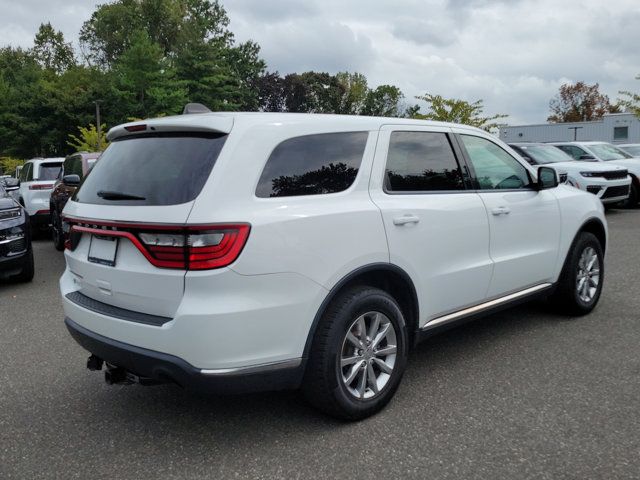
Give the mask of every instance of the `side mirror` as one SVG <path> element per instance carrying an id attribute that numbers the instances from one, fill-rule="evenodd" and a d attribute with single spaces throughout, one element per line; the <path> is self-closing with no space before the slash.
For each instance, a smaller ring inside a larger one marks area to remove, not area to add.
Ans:
<path id="1" fill-rule="evenodd" d="M 64 175 L 62 181 L 64 185 L 71 187 L 75 187 L 79 186 L 80 182 L 80 178 L 79 175 L 75 174 L 70 174 L 68 175 Z"/>
<path id="2" fill-rule="evenodd" d="M 556 170 L 550 167 L 542 166 L 538 168 L 537 177 L 537 184 L 538 190 L 550 189 L 558 186 L 558 176 Z"/>
<path id="3" fill-rule="evenodd" d="M 6 178 L 4 181 L 5 189 L 7 192 L 12 191 L 18 190 L 20 186 L 20 180 L 16 178 Z"/>
<path id="4" fill-rule="evenodd" d="M 593 156 L 588 154 L 582 154 L 584 155 L 580 155 L 579 160 L 584 161 L 596 160 L 597 159 Z"/>

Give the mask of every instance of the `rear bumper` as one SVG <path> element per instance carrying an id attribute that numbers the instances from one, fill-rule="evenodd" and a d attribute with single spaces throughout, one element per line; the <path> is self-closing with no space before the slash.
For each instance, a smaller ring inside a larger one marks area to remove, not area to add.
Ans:
<path id="1" fill-rule="evenodd" d="M 30 215 L 30 219 L 32 227 L 38 227 L 42 228 L 50 226 L 51 223 L 50 218 L 50 212 L 47 208 L 47 210 L 38 211 Z"/>
<path id="2" fill-rule="evenodd" d="M 66 316 L 65 324 L 73 338 L 86 350 L 110 364 L 124 369 L 138 376 L 162 382 L 174 383 L 189 390 L 221 394 L 228 394 L 293 389 L 300 387 L 304 370 L 304 362 L 300 359 L 296 359 L 261 365 L 246 367 L 212 370 L 196 368 L 184 360 L 175 356 L 131 345 L 102 336 L 83 327 Z"/>

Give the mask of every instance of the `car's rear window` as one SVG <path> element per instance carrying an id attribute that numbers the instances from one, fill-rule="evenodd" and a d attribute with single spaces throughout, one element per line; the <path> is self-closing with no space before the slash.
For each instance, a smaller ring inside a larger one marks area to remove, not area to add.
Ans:
<path id="1" fill-rule="evenodd" d="M 255 195 L 263 198 L 326 194 L 347 190 L 353 183 L 359 170 L 368 136 L 368 132 L 342 132 L 338 133 L 315 134 L 291 138 L 280 143 L 271 154 L 260 177 Z"/>
<path id="2" fill-rule="evenodd" d="M 45 181 L 56 180 L 58 177 L 62 168 L 62 162 L 56 162 L 54 163 L 44 163 L 40 164 L 38 176 L 36 180 L 41 181 Z"/>
<path id="3" fill-rule="evenodd" d="M 73 199 L 81 203 L 129 205 L 174 205 L 192 201 L 201 191 L 210 174 L 227 137 L 223 134 L 149 134 L 126 137 L 112 142 L 92 169 L 91 175 L 87 176 Z"/>

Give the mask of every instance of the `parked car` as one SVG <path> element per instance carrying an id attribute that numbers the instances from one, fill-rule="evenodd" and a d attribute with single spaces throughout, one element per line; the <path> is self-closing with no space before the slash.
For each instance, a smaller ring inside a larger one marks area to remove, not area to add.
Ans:
<path id="1" fill-rule="evenodd" d="M 615 146 L 617 146 L 617 147 L 630 155 L 634 156 L 635 157 L 640 157 L 640 144 L 620 144 Z"/>
<path id="2" fill-rule="evenodd" d="M 512 148 L 533 166 L 546 165 L 556 169 L 560 175 L 564 175 L 568 184 L 596 195 L 606 205 L 615 205 L 628 199 L 631 182 L 631 178 L 626 168 L 615 165 L 604 164 L 597 162 L 588 163 L 576 161 L 557 147 L 542 143 L 512 143 L 508 145 Z"/>
<path id="3" fill-rule="evenodd" d="M 96 162 L 101 152 L 86 153 L 88 152 L 80 152 L 70 155 L 65 158 L 62 169 L 50 195 L 50 219 L 52 234 L 52 238 L 56 249 L 60 251 L 64 250 L 65 233 L 62 218 L 62 212 L 68 200 L 76 190 L 78 186 Z"/>
<path id="4" fill-rule="evenodd" d="M 9 178 L 0 184 L 0 278 L 26 282 L 32 281 L 34 274 L 34 263 L 28 219 L 28 214 L 25 210 L 10 194 L 7 190 L 17 189 L 19 184 L 17 179 Z"/>
<path id="5" fill-rule="evenodd" d="M 39 230 L 43 230 L 48 228 L 50 220 L 49 203 L 50 194 L 56 180 L 62 168 L 63 158 L 35 158 L 27 161 L 22 167 L 19 178 L 20 182 L 20 189 L 12 194 L 28 212 L 32 228 Z"/>
<path id="6" fill-rule="evenodd" d="M 569 315 L 587 315 L 597 304 L 603 284 L 607 229 L 602 203 L 594 195 L 560 184 L 554 169 L 544 166 L 534 169 L 493 136 L 473 127 L 418 120 L 328 115 L 251 113 L 205 113 L 134 122 L 112 128 L 107 135 L 111 143 L 63 211 L 71 227 L 65 255 L 67 266 L 60 282 L 66 327 L 78 343 L 91 353 L 87 366 L 94 371 L 105 367 L 107 383 L 173 383 L 189 388 L 226 392 L 302 388 L 310 402 L 329 414 L 348 419 L 364 418 L 381 409 L 393 396 L 404 372 L 409 351 L 415 342 L 455 324 L 535 297 L 548 296 Z"/>
<path id="7" fill-rule="evenodd" d="M 628 207 L 634 207 L 638 205 L 640 186 L 640 159 L 632 156 L 614 145 L 604 142 L 553 142 L 552 144 L 571 156 L 576 160 L 592 162 L 610 162 L 609 165 L 618 165 L 627 169 L 632 179 L 629 196 L 625 204 Z"/>

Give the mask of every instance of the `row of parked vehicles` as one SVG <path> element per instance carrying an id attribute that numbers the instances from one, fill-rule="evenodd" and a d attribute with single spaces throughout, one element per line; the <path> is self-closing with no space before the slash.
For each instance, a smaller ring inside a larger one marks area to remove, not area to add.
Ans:
<path id="1" fill-rule="evenodd" d="M 104 370 L 108 384 L 171 384 L 223 393 L 300 387 L 312 404 L 331 415 L 352 420 L 367 417 L 385 406 L 400 384 L 412 345 L 448 327 L 529 299 L 543 297 L 568 315 L 586 315 L 597 305 L 604 282 L 607 231 L 603 201 L 628 201 L 640 159 L 579 158 L 576 162 L 549 153 L 551 145 L 507 145 L 486 132 L 466 126 L 416 120 L 305 114 L 195 113 L 130 123 L 112 128 L 107 135 L 111 143 L 64 209 L 64 221 L 54 226 L 65 245 L 66 268 L 60 283 L 66 325 L 73 338 L 90 353 L 88 369 Z M 61 183 L 73 190 L 81 178 L 65 164 Z M 61 206 L 49 206 L 53 225 Z"/>
<path id="2" fill-rule="evenodd" d="M 31 159 L 17 169 L 15 178 L 5 175 L 0 178 L 0 278 L 26 282 L 32 280 L 34 273 L 34 264 L 31 239 L 34 234 L 43 234 L 48 235 L 50 230 L 56 249 L 63 251 L 65 235 L 62 219 L 62 211 L 66 203 L 99 157 L 99 153 L 78 152 L 65 158 L 41 158 Z"/>

